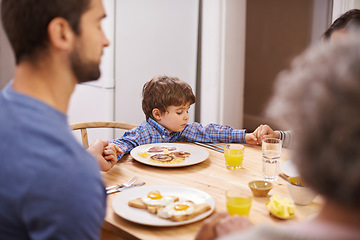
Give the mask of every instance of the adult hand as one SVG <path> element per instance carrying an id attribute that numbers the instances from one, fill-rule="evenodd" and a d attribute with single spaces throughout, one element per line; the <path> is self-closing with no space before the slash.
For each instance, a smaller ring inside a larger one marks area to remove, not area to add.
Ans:
<path id="1" fill-rule="evenodd" d="M 195 240 L 212 240 L 216 238 L 217 236 L 216 230 L 215 228 L 219 221 L 224 218 L 230 215 L 227 214 L 229 213 L 223 212 L 221 213 L 215 213 L 210 217 L 205 220 L 196 237 Z"/>
<path id="2" fill-rule="evenodd" d="M 116 145 L 112 143 L 113 144 L 109 144 L 109 142 L 103 140 L 97 139 L 89 146 L 88 150 L 98 162 L 100 167 L 102 171 L 107 171 L 109 170 L 116 164 L 117 160 L 117 156 L 118 154 L 122 154 L 122 150 Z"/>
<path id="3" fill-rule="evenodd" d="M 216 232 L 218 237 L 220 237 L 229 234 L 233 232 L 236 232 L 248 229 L 252 226 L 253 226 L 251 222 L 249 221 L 248 217 L 243 217 L 236 215 L 234 216 L 228 216 L 220 220 L 216 226 Z"/>
<path id="4" fill-rule="evenodd" d="M 219 237 L 235 232 L 245 230 L 253 226 L 247 217 L 241 217 L 237 215 L 233 216 L 229 216 L 229 215 L 226 211 L 221 213 L 214 213 L 212 216 L 205 220 L 196 237 L 195 240 L 212 240 Z"/>
<path id="5" fill-rule="evenodd" d="M 276 131 L 272 131 L 274 130 L 269 127 L 269 126 L 265 124 L 266 125 L 260 125 L 254 132 L 255 135 L 258 140 L 258 144 L 262 145 L 262 140 L 266 138 L 280 138 L 280 133 Z"/>

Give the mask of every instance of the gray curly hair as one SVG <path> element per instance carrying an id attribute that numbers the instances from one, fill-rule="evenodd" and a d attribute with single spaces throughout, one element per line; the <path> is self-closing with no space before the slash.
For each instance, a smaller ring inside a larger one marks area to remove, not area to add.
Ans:
<path id="1" fill-rule="evenodd" d="M 360 209 L 360 195 L 360 68 L 360 34 L 349 34 L 349 36 L 341 41 L 335 43 L 313 46 L 294 60 L 290 68 L 280 73 L 276 83 L 274 95 L 270 102 L 266 112 L 269 117 L 281 124 L 285 128 L 294 130 L 294 154 L 293 159 L 299 170 L 301 176 L 313 189 L 328 199 L 332 201 Z"/>

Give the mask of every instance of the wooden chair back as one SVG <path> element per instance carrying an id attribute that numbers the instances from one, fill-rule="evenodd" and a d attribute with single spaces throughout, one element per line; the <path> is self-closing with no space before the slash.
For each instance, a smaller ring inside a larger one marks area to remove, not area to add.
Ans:
<path id="1" fill-rule="evenodd" d="M 73 129 L 71 130 L 80 130 L 81 132 L 81 137 L 84 148 L 88 148 L 89 146 L 88 136 L 87 129 L 92 128 L 115 128 L 120 129 L 129 130 L 137 126 L 136 124 L 126 123 L 122 122 L 106 121 L 94 121 L 90 122 L 84 122 L 74 123 L 69 126 Z"/>

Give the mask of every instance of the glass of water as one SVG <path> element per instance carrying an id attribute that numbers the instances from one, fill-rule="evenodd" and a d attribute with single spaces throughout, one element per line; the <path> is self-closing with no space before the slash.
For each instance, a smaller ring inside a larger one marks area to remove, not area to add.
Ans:
<path id="1" fill-rule="evenodd" d="M 262 174 L 264 179 L 268 181 L 276 181 L 278 178 L 280 167 L 280 158 L 282 145 L 282 141 L 280 139 L 272 138 L 267 138 L 262 141 Z"/>

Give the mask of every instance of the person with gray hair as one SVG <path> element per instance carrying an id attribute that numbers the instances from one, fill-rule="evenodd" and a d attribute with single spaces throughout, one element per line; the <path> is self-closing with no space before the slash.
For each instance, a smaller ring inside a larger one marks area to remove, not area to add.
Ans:
<path id="1" fill-rule="evenodd" d="M 351 9 L 344 13 L 334 21 L 326 31 L 322 35 L 322 39 L 326 42 L 331 42 L 331 43 L 347 36 L 349 32 L 359 31 L 360 25 L 360 9 Z M 293 136 L 293 132 L 290 130 L 285 131 L 279 130 L 273 130 L 269 125 L 265 124 L 261 124 L 254 132 L 259 144 L 261 144 L 264 138 L 277 138 L 283 141 L 283 147 L 290 147 L 292 143 Z"/>
<path id="2" fill-rule="evenodd" d="M 199 231 L 197 239 L 213 239 L 220 236 L 222 240 L 243 239 L 292 239 L 296 240 L 311 239 L 360 239 L 360 145 L 360 34 L 349 34 L 347 37 L 331 44 L 327 43 L 310 48 L 294 60 L 290 68 L 280 73 L 277 80 L 274 95 L 270 102 L 266 112 L 271 119 L 275 120 L 282 126 L 293 130 L 295 135 L 293 149 L 293 160 L 297 167 L 303 180 L 315 191 L 323 197 L 324 201 L 322 208 L 315 217 L 299 223 L 290 223 L 277 227 L 264 225 L 256 227 L 251 226 L 247 218 L 235 217 L 230 217 L 223 213 L 216 214 L 207 220 Z"/>

